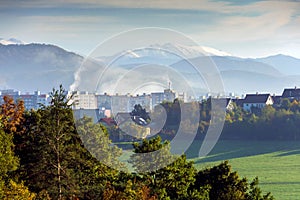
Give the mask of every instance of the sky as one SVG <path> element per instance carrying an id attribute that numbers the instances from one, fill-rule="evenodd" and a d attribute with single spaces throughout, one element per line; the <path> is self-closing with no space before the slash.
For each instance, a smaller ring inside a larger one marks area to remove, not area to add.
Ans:
<path id="1" fill-rule="evenodd" d="M 44 43 L 57 45 L 63 48 L 86 56 L 100 43 L 108 38 L 121 32 L 137 28 L 150 27 L 158 27 L 172 29 L 182 33 L 191 38 L 199 45 L 212 47 L 229 53 L 235 56 L 246 57 L 263 57 L 278 54 L 291 55 L 300 59 L 300 0 L 275 1 L 267 0 L 256 1 L 220 0 L 100 0 L 26 0 L 0 0 L 0 38 L 16 38 L 26 42 Z"/>

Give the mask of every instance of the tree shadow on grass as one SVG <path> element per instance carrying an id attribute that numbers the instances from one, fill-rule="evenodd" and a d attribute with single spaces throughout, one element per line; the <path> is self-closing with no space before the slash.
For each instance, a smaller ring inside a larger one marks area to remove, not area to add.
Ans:
<path id="1" fill-rule="evenodd" d="M 201 147 L 202 141 L 194 141 L 186 153 L 188 159 L 194 159 L 195 163 L 201 163 L 218 161 L 227 160 L 238 158 L 258 155 L 271 153 L 280 151 L 283 152 L 288 152 L 282 154 L 282 156 L 286 155 L 299 154 L 300 152 L 300 143 L 297 141 L 251 141 L 229 140 L 219 140 L 211 152 L 207 156 L 203 158 L 199 158 L 198 155 L 200 147 Z"/>
<path id="2" fill-rule="evenodd" d="M 275 156 L 276 157 L 287 156 L 300 154 L 300 149 L 296 150 L 295 150 L 282 153 Z"/>

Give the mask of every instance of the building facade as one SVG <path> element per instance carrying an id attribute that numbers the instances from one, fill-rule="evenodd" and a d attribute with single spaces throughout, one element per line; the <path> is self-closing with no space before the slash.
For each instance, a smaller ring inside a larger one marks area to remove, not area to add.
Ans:
<path id="1" fill-rule="evenodd" d="M 153 110 L 155 106 L 159 104 L 160 104 L 165 101 L 172 102 L 175 100 L 176 96 L 175 92 L 174 92 L 170 89 L 165 89 L 164 92 L 151 93 L 152 103 L 152 108 Z"/>
<path id="2" fill-rule="evenodd" d="M 48 94 L 41 94 L 41 92 L 40 91 L 36 91 L 32 94 L 21 94 L 21 92 L 20 91 L 8 90 L 0 90 L 0 101 L 1 105 L 3 102 L 3 98 L 4 96 L 8 96 L 12 97 L 15 101 L 19 100 L 23 100 L 24 104 L 26 110 L 29 110 L 34 109 L 34 110 L 38 109 L 43 105 L 47 106 L 48 104 L 49 106 L 50 99 Z"/>
<path id="3" fill-rule="evenodd" d="M 273 105 L 273 100 L 270 94 L 247 94 L 244 100 L 243 101 L 243 109 L 247 111 L 251 111 L 252 108 L 257 108 L 261 109 L 265 107 L 267 105 Z"/>
<path id="4" fill-rule="evenodd" d="M 97 109 L 97 102 L 96 95 L 94 93 L 90 93 L 85 91 L 76 91 L 71 93 L 73 96 L 73 109 Z"/>

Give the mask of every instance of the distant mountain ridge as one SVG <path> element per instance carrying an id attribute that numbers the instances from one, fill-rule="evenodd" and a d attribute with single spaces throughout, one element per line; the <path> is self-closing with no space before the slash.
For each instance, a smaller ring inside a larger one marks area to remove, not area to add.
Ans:
<path id="1" fill-rule="evenodd" d="M 197 82 L 196 78 L 186 66 L 186 61 L 182 60 L 183 57 L 197 60 L 208 56 L 217 67 L 221 74 L 226 92 L 236 92 L 240 93 L 261 91 L 281 93 L 284 87 L 292 87 L 300 85 L 300 59 L 283 55 L 277 55 L 264 58 L 255 59 L 234 57 L 228 53 L 208 47 L 192 47 L 176 44 L 166 44 L 161 46 L 157 45 L 153 45 L 147 48 L 136 51 L 129 51 L 120 59 L 115 64 L 118 68 L 123 70 L 122 73 L 144 63 L 150 63 L 170 66 L 182 73 L 188 75 L 190 83 Z M 79 68 L 85 58 L 75 53 L 67 51 L 57 46 L 48 44 L 22 44 L 16 40 L 16 44 L 0 44 L 0 89 L 6 89 L 11 88 L 23 91 L 32 91 L 38 89 L 42 91 L 47 92 L 62 83 L 67 90 L 71 84 L 75 81 L 75 75 L 80 75 Z M 106 57 L 95 58 L 99 65 L 103 65 L 110 59 Z M 135 77 L 138 79 L 144 77 L 141 75 Z M 159 50 L 164 49 L 168 51 Z"/>
<path id="2" fill-rule="evenodd" d="M 117 57 L 116 65 L 124 65 L 140 63 L 157 63 L 169 65 L 173 64 L 183 59 L 189 59 L 204 56 L 232 56 L 229 53 L 209 47 L 201 46 L 190 46 L 179 44 L 175 44 L 168 43 L 161 45 L 155 44 L 150 46 L 139 49 L 129 50 L 131 51 L 120 52 L 114 55 L 107 57 L 98 57 L 99 61 L 109 62 Z"/>
<path id="3" fill-rule="evenodd" d="M 51 88 L 59 86 L 59 84 L 63 84 L 67 88 L 74 80 L 74 73 L 79 67 L 83 59 L 83 57 L 74 53 L 65 50 L 59 47 L 53 45 L 39 44 L 13 45 L 0 45 L 0 88 L 3 89 L 12 88 L 17 90 L 26 91 L 40 90 L 46 92 L 51 90 Z"/>
<path id="4" fill-rule="evenodd" d="M 277 54 L 279 55 L 270 56 L 268 57 L 255 59 L 256 61 L 268 64 L 274 67 L 280 71 L 281 72 L 287 75 L 295 75 L 300 74 L 300 59 L 285 55 L 281 54 Z"/>
<path id="5" fill-rule="evenodd" d="M 183 55 L 187 58 L 192 58 L 202 56 L 232 56 L 231 54 L 214 48 L 203 46 L 189 46 L 181 44 L 177 44 L 167 43 L 163 45 L 152 45 L 149 47 L 160 49 L 165 49 L 175 53 L 179 55 Z"/>
<path id="6" fill-rule="evenodd" d="M 6 39 L 2 38 L 0 38 L 0 44 L 5 45 L 21 45 L 26 44 L 26 43 L 20 40 L 13 38 Z"/>

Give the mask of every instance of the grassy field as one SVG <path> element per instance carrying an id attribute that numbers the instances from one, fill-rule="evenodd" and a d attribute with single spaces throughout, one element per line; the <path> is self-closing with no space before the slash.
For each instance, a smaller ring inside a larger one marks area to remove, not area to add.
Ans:
<path id="1" fill-rule="evenodd" d="M 197 152 L 198 152 L 196 147 L 189 152 L 190 159 L 194 161 L 197 168 L 200 169 L 218 164 L 224 160 L 228 160 L 233 169 L 237 171 L 241 177 L 246 177 L 250 180 L 257 176 L 259 177 L 261 190 L 262 189 L 264 193 L 270 191 L 276 199 L 285 200 L 298 200 L 300 197 L 300 142 L 288 141 L 219 141 L 210 154 L 204 158 L 201 159 L 196 157 Z"/>
<path id="2" fill-rule="evenodd" d="M 210 153 L 209 155 L 204 158 L 198 158 L 199 147 L 201 146 L 201 141 L 195 141 L 187 153 L 187 157 L 191 160 L 193 160 L 197 169 L 201 169 L 214 166 L 227 159 L 233 170 L 238 171 L 239 177 L 246 177 L 249 181 L 253 180 L 257 175 L 260 182 L 260 186 L 264 193 L 271 192 L 277 200 L 300 200 L 300 141 L 219 141 Z M 132 152 L 125 150 L 121 160 L 127 160 L 132 153 Z M 124 149 L 132 147 L 130 143 L 125 143 L 121 145 Z M 131 165 L 126 166 L 132 171 Z"/>

